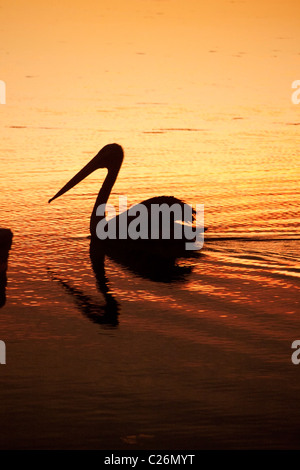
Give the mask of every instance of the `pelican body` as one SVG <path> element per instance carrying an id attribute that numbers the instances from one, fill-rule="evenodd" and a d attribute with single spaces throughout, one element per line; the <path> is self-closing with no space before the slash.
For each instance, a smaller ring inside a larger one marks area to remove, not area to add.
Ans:
<path id="1" fill-rule="evenodd" d="M 135 219 L 130 210 L 123 212 L 107 222 L 107 225 L 114 224 L 117 236 L 112 239 L 99 240 L 99 236 L 97 236 L 97 226 L 105 217 L 105 209 L 99 216 L 99 207 L 107 207 L 107 203 L 123 162 L 124 154 L 122 147 L 115 143 L 104 146 L 92 160 L 83 168 L 50 199 L 49 203 L 68 191 L 97 169 L 102 168 L 107 168 L 107 174 L 96 199 L 90 220 L 90 228 L 91 240 L 94 244 L 99 243 L 104 244 L 111 249 L 132 250 L 152 252 L 158 255 L 164 256 L 171 253 L 174 256 L 181 254 L 185 251 L 185 244 L 187 240 L 184 235 L 180 239 L 175 236 L 174 225 L 176 229 L 177 220 L 170 220 L 170 227 L 168 239 L 164 239 L 159 231 L 159 236 L 154 239 L 150 238 L 152 237 L 131 239 L 130 237 L 120 237 L 118 228 L 123 224 L 125 219 L 128 225 Z M 170 208 L 176 204 L 183 209 L 186 205 L 183 201 L 172 196 L 161 196 L 148 199 L 141 203 L 148 211 L 148 219 L 147 221 L 148 233 L 151 233 L 151 210 L 156 205 L 166 205 Z M 185 217 L 185 212 L 182 211 L 183 217 L 179 223 L 183 224 L 187 221 Z M 196 212 L 189 206 L 193 215 Z M 140 205 L 137 205 L 133 208 L 137 208 Z M 191 238 L 187 241 L 191 242 Z"/>

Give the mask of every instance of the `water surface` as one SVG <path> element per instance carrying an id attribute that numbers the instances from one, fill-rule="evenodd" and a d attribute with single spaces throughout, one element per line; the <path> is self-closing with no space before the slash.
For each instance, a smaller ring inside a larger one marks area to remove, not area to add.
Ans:
<path id="1" fill-rule="evenodd" d="M 233 30 L 240 39 L 239 44 L 232 35 L 217 36 L 221 19 L 208 8 L 201 12 L 196 1 L 192 13 L 170 8 L 169 2 L 148 2 L 145 11 L 130 1 L 129 9 L 140 21 L 123 21 L 124 10 L 113 15 L 109 7 L 91 12 L 84 10 L 77 25 L 84 34 L 75 34 L 67 9 L 46 18 L 41 6 L 33 28 L 19 41 L 5 24 L 6 52 L 22 59 L 14 62 L 7 53 L 7 63 L 18 72 L 18 79 L 8 68 L 6 80 L 10 86 L 7 106 L 1 107 L 0 182 L 0 226 L 12 229 L 14 235 L 7 272 L 6 304 L 0 311 L 0 337 L 7 345 L 7 365 L 1 365 L 0 417 L 2 449 L 166 449 L 299 448 L 299 368 L 291 362 L 291 344 L 299 335 L 299 117 L 290 100 L 291 65 L 298 54 L 295 24 L 265 11 L 259 20 L 251 9 L 244 33 L 242 21 L 233 21 Z M 106 171 L 101 169 L 50 206 L 46 202 L 105 144 L 116 141 L 124 147 L 125 159 L 109 202 L 117 204 L 119 195 L 126 195 L 130 205 L 156 195 L 174 195 L 193 205 L 204 203 L 207 234 L 202 252 L 177 261 L 177 268 L 166 277 L 159 271 L 149 279 L 108 257 L 97 280 L 89 255 L 89 216 Z M 50 29 L 55 22 L 56 36 L 42 35 L 41 24 Z M 224 25 L 231 31 L 231 17 L 226 3 Z M 126 30 L 127 41 L 111 33 Z M 253 43 L 249 43 L 249 29 L 255 31 Z M 149 36 L 141 34 L 147 24 Z M 239 5 L 239 19 L 244 7 Z"/>

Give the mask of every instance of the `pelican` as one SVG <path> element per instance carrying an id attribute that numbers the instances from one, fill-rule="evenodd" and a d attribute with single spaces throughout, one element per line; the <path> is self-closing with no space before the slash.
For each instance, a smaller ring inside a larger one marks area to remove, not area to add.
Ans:
<path id="1" fill-rule="evenodd" d="M 106 207 L 110 195 L 119 173 L 123 161 L 124 155 L 123 148 L 118 144 L 114 143 L 104 146 L 92 160 L 85 166 L 48 201 L 49 203 L 64 194 L 96 170 L 100 168 L 107 168 L 107 175 L 99 191 L 90 219 L 90 229 L 91 241 L 95 243 L 103 242 L 97 235 L 97 225 L 99 221 L 105 219 L 105 211 L 101 216 L 97 210 L 99 206 Z M 184 235 L 179 239 L 174 236 L 174 224 L 177 220 L 172 223 L 170 217 L 170 237 L 167 239 L 162 239 L 160 232 L 158 239 L 137 239 L 131 240 L 127 237 L 126 239 L 119 237 L 112 240 L 105 240 L 106 244 L 115 249 L 119 249 L 124 250 L 124 246 L 130 250 L 146 251 L 158 254 L 165 255 L 170 252 L 170 247 L 173 256 L 185 251 L 185 245 L 186 239 Z M 148 209 L 148 214 L 150 214 L 152 205 L 160 205 L 164 204 L 170 207 L 177 203 L 182 208 L 186 205 L 183 201 L 172 196 L 161 196 L 148 199 L 140 203 Z M 124 216 L 128 225 L 134 218 L 128 210 L 118 215 L 113 219 L 109 220 L 109 224 L 115 223 L 118 228 Z M 186 222 L 185 213 L 182 209 L 183 219 L 180 221 L 182 225 Z M 191 207 L 191 213 L 195 216 L 195 211 Z M 149 217 L 149 231 L 151 222 Z"/>

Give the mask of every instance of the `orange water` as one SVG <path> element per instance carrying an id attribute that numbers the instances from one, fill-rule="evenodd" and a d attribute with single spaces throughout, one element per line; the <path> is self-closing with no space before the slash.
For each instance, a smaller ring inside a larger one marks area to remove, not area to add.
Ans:
<path id="1" fill-rule="evenodd" d="M 259 16 L 247 1 L 233 16 L 224 1 L 221 11 L 193 2 L 193 9 L 182 13 L 178 0 L 172 10 L 169 2 L 146 2 L 143 8 L 131 0 L 127 12 L 118 1 L 84 9 L 84 2 L 77 2 L 70 17 L 69 2 L 45 11 L 34 2 L 16 16 L 13 28 L 24 28 L 23 40 L 13 35 L 11 7 L 3 2 L 8 23 L 3 25 L 6 59 L 7 105 L 1 106 L 0 181 L 0 227 L 8 227 L 15 233 L 8 266 L 7 302 L 0 312 L 0 337 L 7 345 L 7 364 L 0 366 L 2 385 L 0 393 L 1 448 L 195 449 L 210 448 L 299 448 L 299 367 L 291 362 L 291 344 L 299 335 L 299 108 L 291 103 L 291 82 L 296 79 L 298 30 L 293 15 L 287 18 L 278 5 L 271 13 L 263 3 Z M 107 257 L 105 264 L 107 284 L 117 312 L 115 322 L 107 321 L 105 295 L 98 291 L 89 256 L 89 216 L 105 173 L 102 169 L 49 206 L 47 200 L 107 143 L 116 141 L 124 147 L 125 159 L 109 202 L 117 204 L 119 195 L 126 195 L 130 205 L 156 195 L 173 195 L 193 204 L 204 203 L 208 233 L 200 255 L 177 261 L 183 274 L 167 282 L 145 279 Z M 249 43 L 249 31 L 256 32 Z"/>

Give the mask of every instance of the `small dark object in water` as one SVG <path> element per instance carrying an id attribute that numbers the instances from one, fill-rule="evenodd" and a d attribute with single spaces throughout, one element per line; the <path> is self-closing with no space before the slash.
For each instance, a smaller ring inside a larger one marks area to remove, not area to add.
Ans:
<path id="1" fill-rule="evenodd" d="M 7 278 L 6 274 L 8 261 L 8 257 L 12 242 L 13 234 L 11 231 L 12 230 L 0 228 L 0 308 L 4 306 L 6 302 L 6 292 Z"/>

